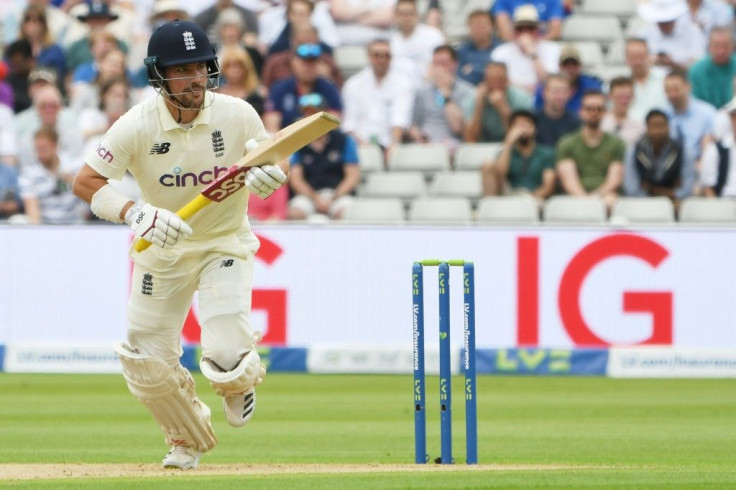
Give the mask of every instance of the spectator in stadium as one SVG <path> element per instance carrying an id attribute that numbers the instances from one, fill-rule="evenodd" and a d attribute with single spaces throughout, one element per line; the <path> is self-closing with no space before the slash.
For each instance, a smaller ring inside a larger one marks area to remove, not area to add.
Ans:
<path id="1" fill-rule="evenodd" d="M 549 75 L 544 83 L 544 104 L 541 110 L 536 111 L 536 141 L 542 145 L 550 146 L 554 148 L 562 137 L 580 129 L 581 122 L 579 116 L 567 109 L 567 104 L 570 94 L 570 81 L 562 75 Z"/>
<path id="2" fill-rule="evenodd" d="M 335 84 L 319 75 L 319 61 L 322 53 L 320 45 L 302 44 L 291 52 L 291 67 L 294 75 L 278 82 L 272 86 L 267 100 L 263 119 L 265 127 L 269 132 L 273 133 L 290 124 L 300 117 L 298 99 L 300 95 L 315 93 L 321 94 L 329 111 L 339 116 L 342 111 L 342 104 L 339 91 Z"/>
<path id="3" fill-rule="evenodd" d="M 296 28 L 312 25 L 316 28 L 318 35 L 318 42 L 322 43 L 331 50 L 340 44 L 335 22 L 330 14 L 329 0 L 272 0 L 261 11 L 259 15 L 259 48 L 266 53 L 275 42 L 283 43 L 280 37 L 285 31 L 287 24 L 291 24 L 291 33 Z M 287 39 L 285 50 L 288 51 L 293 45 L 293 39 Z M 284 51 L 284 46 L 276 49 L 276 51 Z M 311 14 L 304 15 L 307 9 L 311 10 Z M 289 19 L 290 14 L 294 20 L 292 24 Z M 306 1 L 312 6 L 310 8 L 305 5 Z M 287 9 L 292 9 L 291 14 L 287 13 Z"/>
<path id="4" fill-rule="evenodd" d="M 503 63 L 491 62 L 486 66 L 484 80 L 476 89 L 473 104 L 465 111 L 472 114 L 467 123 L 464 133 L 464 140 L 468 142 L 498 142 L 503 141 L 509 127 L 510 117 L 514 111 L 522 110 L 531 110 L 532 100 L 528 93 L 513 87 L 509 86 L 506 67 Z"/>
<path id="5" fill-rule="evenodd" d="M 652 62 L 646 41 L 639 39 L 631 39 L 626 42 L 625 52 L 626 62 L 631 70 L 631 77 L 634 82 L 634 96 L 629 113 L 632 118 L 643 122 L 649 111 L 653 109 L 662 109 L 668 104 L 664 88 L 664 73 L 660 70 L 652 70 Z"/>
<path id="6" fill-rule="evenodd" d="M 417 86 L 425 79 L 431 62 L 434 49 L 444 43 L 444 34 L 437 29 L 420 22 L 416 0 L 398 0 L 395 9 L 395 18 L 396 28 L 390 38 L 391 50 L 393 58 L 393 68 L 399 71 L 412 80 L 416 82 Z"/>
<path id="7" fill-rule="evenodd" d="M 31 106 L 31 99 L 28 94 L 29 90 L 29 76 L 34 66 L 34 61 L 31 46 L 29 42 L 21 39 L 13 42 L 6 47 L 4 53 L 4 59 L 8 66 L 8 73 L 6 77 L 6 81 L 10 86 L 12 90 L 14 98 L 13 103 L 13 111 L 17 114 Z"/>
<path id="8" fill-rule="evenodd" d="M 560 47 L 555 43 L 541 39 L 539 28 L 539 15 L 534 5 L 528 4 L 517 8 L 514 13 L 514 39 L 499 46 L 491 53 L 491 60 L 504 63 L 507 67 L 510 83 L 533 94 L 538 84 L 544 81 L 548 74 L 557 73 L 559 69 Z"/>
<path id="9" fill-rule="evenodd" d="M 419 89 L 414 100 L 412 123 L 407 134 L 410 141 L 418 143 L 435 142 L 444 144 L 452 151 L 461 143 L 466 124 L 466 119 L 470 116 L 464 112 L 464 108 L 471 104 L 475 91 L 475 87 L 457 77 L 457 58 L 455 50 L 449 45 L 443 45 L 435 48 L 429 78 Z"/>
<path id="10" fill-rule="evenodd" d="M 714 27 L 727 27 L 733 22 L 734 18 L 733 2 L 728 3 L 721 0 L 687 0 L 687 2 L 691 18 L 707 37 Z"/>
<path id="11" fill-rule="evenodd" d="M 268 50 L 268 57 L 280 52 L 288 52 L 292 47 L 292 38 L 294 29 L 302 28 L 313 25 L 311 19 L 314 12 L 315 6 L 312 0 L 291 0 L 287 1 L 286 14 L 287 21 L 280 34 L 270 46 Z M 319 39 L 315 42 L 320 45 L 325 53 L 332 54 L 332 46 Z"/>
<path id="12" fill-rule="evenodd" d="M 262 116 L 264 112 L 264 105 L 265 101 L 263 95 L 259 92 L 260 84 L 259 79 L 252 62 L 247 52 L 242 48 L 236 45 L 227 46 L 219 53 L 221 74 L 221 84 L 217 91 L 221 93 L 242 99 L 251 104 L 258 114 Z"/>
<path id="13" fill-rule="evenodd" d="M 665 91 L 669 102 L 664 111 L 669 117 L 671 135 L 680 141 L 686 151 L 698 162 L 702 153 L 703 148 L 713 139 L 714 131 L 714 121 L 716 114 L 715 108 L 709 104 L 692 97 L 690 85 L 685 72 L 680 70 L 674 70 L 665 77 Z"/>
<path id="14" fill-rule="evenodd" d="M 669 197 L 676 204 L 692 194 L 695 178 L 695 170 L 692 158 L 685 152 L 679 143 L 670 136 L 668 116 L 663 112 L 655 108 L 646 115 L 646 132 L 636 144 L 627 150 L 624 174 L 624 190 L 627 195 L 643 197 L 650 196 L 662 196 Z"/>
<path id="15" fill-rule="evenodd" d="M 409 128 L 412 118 L 412 103 L 413 99 L 412 82 L 403 75 L 392 69 L 390 44 L 385 40 L 378 39 L 371 42 L 367 47 L 369 66 L 365 68 L 347 80 L 343 89 L 344 115 L 342 122 L 342 129 L 357 141 L 358 145 L 377 144 L 388 153 L 393 146 L 402 142 L 404 131 Z"/>
<path id="16" fill-rule="evenodd" d="M 155 0 L 148 21 L 150 26 L 154 29 L 167 22 L 179 19 L 180 20 L 189 20 L 189 14 L 183 7 L 179 0 Z"/>
<path id="17" fill-rule="evenodd" d="M 278 189 L 267 199 L 262 199 L 254 193 L 250 193 L 249 198 L 247 212 L 250 221 L 268 221 L 272 222 L 277 221 L 285 221 L 288 217 L 288 212 L 289 190 L 287 186 L 283 186 Z"/>
<path id="18" fill-rule="evenodd" d="M 217 27 L 217 19 L 221 12 L 227 9 L 235 9 L 240 14 L 244 27 L 245 25 L 242 41 L 246 46 L 256 46 L 258 39 L 258 19 L 254 12 L 237 4 L 232 0 L 215 0 L 211 6 L 194 16 L 193 21 L 208 33 L 208 36 L 213 44 L 217 43 L 218 38 Z"/>
<path id="19" fill-rule="evenodd" d="M 126 62 L 124 52 L 114 49 L 103 55 L 98 66 L 96 75 L 91 82 L 77 82 L 72 85 L 70 91 L 70 107 L 76 112 L 89 107 L 98 107 L 100 102 L 100 88 L 106 81 L 119 78 L 125 78 L 130 80 L 130 74 L 126 69 Z"/>
<path id="20" fill-rule="evenodd" d="M 467 19 L 467 24 L 469 39 L 457 48 L 459 66 L 457 75 L 462 79 L 474 85 L 478 85 L 483 80 L 486 65 L 489 61 L 491 53 L 501 42 L 495 37 L 492 20 L 489 11 L 479 9 L 471 11 Z"/>
<path id="21" fill-rule="evenodd" d="M 20 198 L 20 189 L 18 183 L 18 173 L 15 167 L 0 160 L 0 220 L 6 220 L 13 216 L 22 212 L 22 202 Z"/>
<path id="22" fill-rule="evenodd" d="M 256 47 L 246 45 L 243 41 L 244 32 L 245 25 L 240 14 L 236 9 L 230 8 L 221 11 L 218 16 L 215 26 L 217 37 L 218 52 L 229 46 L 236 46 L 246 50 L 249 56 L 256 72 L 260 78 L 263 69 L 264 59 L 263 55 Z"/>
<path id="23" fill-rule="evenodd" d="M 17 145 L 16 138 L 15 115 L 10 107 L 0 103 L 0 164 L 17 167 Z"/>
<path id="24" fill-rule="evenodd" d="M 59 153 L 59 135 L 53 127 L 43 126 L 33 134 L 34 158 L 34 163 L 21 168 L 19 183 L 24 209 L 29 222 L 35 224 L 81 224 L 86 218 L 90 208 L 72 193 L 72 184 L 76 170 L 71 161 L 63 161 Z"/>
<path id="25" fill-rule="evenodd" d="M 293 28 L 291 40 L 293 42 L 292 51 L 283 51 L 268 56 L 265 63 L 261 80 L 265 88 L 269 88 L 276 82 L 294 75 L 291 68 L 291 52 L 302 44 L 324 46 L 319 41 L 317 30 L 313 25 L 306 25 Z M 323 49 L 318 61 L 318 73 L 323 77 L 332 82 L 338 87 L 342 87 L 343 83 L 343 77 L 332 56 Z"/>
<path id="26" fill-rule="evenodd" d="M 365 45 L 372 40 L 378 38 L 389 38 L 394 21 L 394 10 L 397 0 L 330 0 L 330 12 L 335 22 L 340 45 Z"/>
<path id="27" fill-rule="evenodd" d="M 81 82 L 84 83 L 92 83 L 95 79 L 99 70 L 99 65 L 106 54 L 117 49 L 117 42 L 113 34 L 108 31 L 101 30 L 91 32 L 88 38 L 93 59 L 92 61 L 80 64 L 73 72 L 71 80 L 72 84 Z"/>
<path id="28" fill-rule="evenodd" d="M 6 80 L 8 73 L 8 67 L 6 63 L 0 59 L 0 105 L 3 105 L 11 109 L 13 108 L 13 90 L 10 84 Z"/>
<path id="29" fill-rule="evenodd" d="M 113 22 L 120 18 L 118 14 L 111 12 L 108 4 L 104 2 L 91 2 L 88 7 L 88 11 L 83 14 L 76 17 L 88 27 L 88 33 L 84 36 L 71 44 L 65 51 L 67 68 L 72 74 L 78 66 L 85 63 L 93 62 L 94 58 L 92 54 L 89 36 L 92 32 L 103 30 L 110 30 Z M 123 40 L 116 36 L 117 48 L 127 55 L 128 51 L 128 45 Z"/>
<path id="30" fill-rule="evenodd" d="M 688 7 L 685 0 L 652 0 L 638 5 L 638 13 L 641 18 L 653 24 L 644 30 L 640 35 L 646 40 L 649 50 L 654 56 L 654 64 L 667 69 L 682 68 L 687 68 L 706 54 L 706 36 L 692 20 L 687 13 Z"/>
<path id="31" fill-rule="evenodd" d="M 692 87 L 692 93 L 694 97 L 710 104 L 717 108 L 724 106 L 731 100 L 734 94 L 733 87 L 733 80 L 736 75 L 736 56 L 733 52 L 734 48 L 733 35 L 730 28 L 722 27 L 715 27 L 710 32 L 707 56 L 694 64 L 689 71 L 689 77 Z"/>
<path id="32" fill-rule="evenodd" d="M 564 193 L 573 196 L 597 196 L 603 199 L 610 210 L 618 197 L 618 193 L 623 181 L 623 164 L 625 153 L 625 143 L 617 137 L 602 131 L 601 122 L 606 109 L 606 96 L 601 92 L 592 91 L 584 94 L 581 109 L 582 127 L 579 131 L 563 137 L 557 145 L 557 171 Z"/>
<path id="33" fill-rule="evenodd" d="M 91 145 L 97 145 L 100 136 L 106 132 L 118 118 L 131 107 L 130 84 L 124 76 L 107 80 L 100 85 L 99 106 L 85 108 L 80 111 L 78 119 L 79 129 L 84 140 L 85 154 L 89 153 Z"/>
<path id="34" fill-rule="evenodd" d="M 559 60 L 559 73 L 569 79 L 571 92 L 567 104 L 567 109 L 574 114 L 579 112 L 583 94 L 589 91 L 594 90 L 598 91 L 602 90 L 602 82 L 596 77 L 582 73 L 582 63 L 579 51 L 574 45 L 566 45 L 561 50 Z M 537 88 L 535 96 L 535 108 L 540 109 L 544 105 L 543 96 L 544 98 L 543 84 L 540 84 Z"/>
<path id="35" fill-rule="evenodd" d="M 528 193 L 540 200 L 544 200 L 554 192 L 556 180 L 555 169 L 555 149 L 536 142 L 536 117 L 532 112 L 525 110 L 517 110 L 510 115 L 509 129 L 505 136 L 501 150 L 494 160 L 484 163 L 481 170 L 484 196 L 500 195 L 511 193 Z"/>
<path id="36" fill-rule="evenodd" d="M 291 168 L 289 184 L 295 196 L 289 201 L 288 217 L 293 220 L 303 220 L 316 214 L 320 214 L 335 219 L 340 219 L 345 211 L 354 201 L 353 197 L 360 182 L 360 170 L 356 143 L 350 136 L 337 129 L 319 138 L 295 153 L 291 158 Z M 299 98 L 299 107 L 305 117 L 325 109 L 325 102 L 321 95 L 312 92 Z"/>
<path id="37" fill-rule="evenodd" d="M 700 183 L 705 197 L 719 197 L 736 198 L 736 153 L 733 148 L 736 137 L 736 101 L 732 101 L 722 109 L 731 121 L 728 133 L 723 135 L 719 141 L 712 141 L 707 144 L 702 156 L 702 171 L 700 177 Z"/>
<path id="38" fill-rule="evenodd" d="M 430 0 L 425 15 L 425 23 L 430 26 L 434 27 L 437 29 L 442 30 L 443 14 L 442 10 L 442 6 L 439 0 Z"/>
<path id="39" fill-rule="evenodd" d="M 37 67 L 47 67 L 53 69 L 57 74 L 60 80 L 64 80 L 66 73 L 66 62 L 64 53 L 61 47 L 55 43 L 50 33 L 48 26 L 44 7 L 37 4 L 29 4 L 23 14 L 23 19 L 20 32 L 20 39 L 26 40 L 30 43 L 34 60 Z M 63 90 L 63 85 L 59 87 Z"/>
<path id="40" fill-rule="evenodd" d="M 560 38 L 562 27 L 562 20 L 565 15 L 562 0 L 536 0 L 532 1 L 524 0 L 496 0 L 493 4 L 491 12 L 495 18 L 497 25 L 499 37 L 505 41 L 512 41 L 514 38 L 514 27 L 512 20 L 515 10 L 523 5 L 533 5 L 539 13 L 540 28 L 544 38 L 550 40 L 556 40 Z"/>
<path id="41" fill-rule="evenodd" d="M 625 77 L 617 77 L 610 81 L 609 88 L 610 110 L 605 114 L 601 122 L 601 129 L 605 132 L 610 133 L 619 137 L 626 143 L 627 147 L 632 147 L 641 137 L 645 130 L 645 125 L 640 121 L 631 117 L 629 111 L 634 92 L 633 82 L 631 78 Z"/>
<path id="42" fill-rule="evenodd" d="M 81 154 L 81 137 L 77 124 L 76 116 L 72 110 L 63 106 L 63 102 L 61 94 L 56 86 L 47 84 L 34 91 L 32 107 L 16 116 L 16 130 L 18 145 L 18 155 L 20 168 L 33 163 L 33 135 L 43 126 L 48 126 L 54 128 L 58 134 L 58 147 L 65 160 L 75 160 Z"/>

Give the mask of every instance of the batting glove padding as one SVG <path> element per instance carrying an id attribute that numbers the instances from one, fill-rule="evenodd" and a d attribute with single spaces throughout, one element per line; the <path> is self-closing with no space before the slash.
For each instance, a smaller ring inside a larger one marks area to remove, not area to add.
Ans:
<path id="1" fill-rule="evenodd" d="M 259 167 L 253 167 L 247 172 L 245 184 L 249 191 L 254 193 L 263 199 L 267 198 L 285 182 L 287 178 L 286 174 L 276 165 L 266 165 Z"/>
<path id="2" fill-rule="evenodd" d="M 192 230 L 190 226 L 174 213 L 165 209 L 155 207 L 147 203 L 140 202 L 130 208 L 127 212 L 125 217 L 125 221 L 133 230 L 136 236 L 144 239 L 162 248 L 170 247 L 176 244 L 179 239 L 185 238 L 192 234 Z"/>

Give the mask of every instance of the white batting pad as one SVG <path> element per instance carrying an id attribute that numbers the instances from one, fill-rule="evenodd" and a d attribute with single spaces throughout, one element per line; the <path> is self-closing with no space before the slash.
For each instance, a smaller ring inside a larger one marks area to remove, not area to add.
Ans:
<path id="1" fill-rule="evenodd" d="M 266 374 L 266 367 L 260 362 L 260 358 L 255 348 L 251 349 L 240 361 L 234 369 L 230 371 L 223 371 L 208 358 L 203 358 L 200 362 L 200 369 L 202 373 L 210 382 L 216 393 L 221 396 L 228 396 L 242 394 L 251 389 L 262 382 Z"/>
<path id="2" fill-rule="evenodd" d="M 202 452 L 210 450 L 216 445 L 217 441 L 210 423 L 210 409 L 196 397 L 194 379 L 188 371 L 179 365 L 175 369 L 163 361 L 134 352 L 126 343 L 120 343 L 115 348 L 123 368 L 123 373 L 130 391 L 137 398 L 147 407 L 159 424 L 165 435 L 167 444 L 187 446 Z"/>

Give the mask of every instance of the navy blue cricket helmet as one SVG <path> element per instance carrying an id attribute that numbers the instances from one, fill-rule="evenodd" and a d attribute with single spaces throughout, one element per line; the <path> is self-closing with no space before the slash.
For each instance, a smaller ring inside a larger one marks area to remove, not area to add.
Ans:
<path id="1" fill-rule="evenodd" d="M 180 65 L 203 62 L 207 64 L 208 75 L 212 78 L 216 78 L 219 74 L 219 65 L 214 47 L 210 43 L 208 37 L 203 29 L 194 22 L 185 20 L 176 20 L 160 25 L 153 33 L 149 41 L 147 53 L 144 63 L 147 68 L 149 84 L 156 88 L 162 88 L 165 81 L 163 76 L 164 68 Z"/>

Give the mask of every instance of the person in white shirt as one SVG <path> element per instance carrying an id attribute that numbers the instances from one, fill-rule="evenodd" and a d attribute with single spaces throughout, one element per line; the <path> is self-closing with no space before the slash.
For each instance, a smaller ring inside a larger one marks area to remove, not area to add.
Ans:
<path id="1" fill-rule="evenodd" d="M 222 396 L 226 421 L 239 428 L 252 418 L 255 407 L 255 388 L 265 376 L 265 367 L 261 362 L 255 345 L 260 338 L 249 321 L 254 255 L 260 243 L 249 227 L 246 213 L 249 192 L 240 192 L 195 214 L 187 224 L 174 213 L 220 176 L 246 152 L 268 137 L 262 122 L 253 108 L 245 101 L 210 91 L 215 88 L 219 70 L 216 54 L 202 28 L 190 21 L 171 21 L 155 30 L 149 41 L 146 63 L 150 83 L 160 93 L 134 106 L 110 128 L 74 178 L 73 193 L 90 203 L 93 214 L 108 221 L 128 224 L 136 236 L 153 244 L 144 252 L 129 251 L 134 264 L 128 310 L 128 340 L 116 348 L 129 389 L 149 409 L 163 431 L 170 448 L 162 463 L 165 468 L 195 469 L 203 452 L 213 449 L 217 441 L 210 423 L 211 410 L 197 397 L 191 375 L 179 362 L 181 332 L 194 292 L 198 290 L 199 318 L 202 328 L 202 359 L 199 367 L 218 395 Z M 241 186 L 265 199 L 286 181 L 287 162 L 249 169 Z M 128 170 L 140 186 L 142 201 L 136 202 L 113 188 L 107 179 L 120 180 Z"/>
<path id="2" fill-rule="evenodd" d="M 512 85 L 522 89 L 533 95 L 538 84 L 543 82 L 548 74 L 557 73 L 559 69 L 559 61 L 561 49 L 557 43 L 541 39 L 539 28 L 539 16 L 535 6 L 528 4 L 517 8 L 514 13 L 514 41 L 504 43 L 491 53 L 491 61 L 504 63 L 507 67 L 509 81 Z"/>
<path id="3" fill-rule="evenodd" d="M 420 22 L 417 7 L 415 0 L 398 0 L 395 10 L 396 28 L 392 34 L 390 40 L 394 68 L 415 82 L 417 86 L 424 80 L 428 73 L 434 49 L 444 43 L 444 35 L 437 29 Z"/>
<path id="4" fill-rule="evenodd" d="M 364 45 L 376 38 L 389 36 L 394 20 L 394 7 L 397 0 L 329 0 L 330 6 L 330 13 L 335 22 L 341 45 Z"/>
<path id="5" fill-rule="evenodd" d="M 666 75 L 662 70 L 652 70 L 652 62 L 646 41 L 639 39 L 631 39 L 626 42 L 625 53 L 626 63 L 631 70 L 631 77 L 634 83 L 634 97 L 629 110 L 629 116 L 643 123 L 647 114 L 653 109 L 664 109 L 668 104 L 664 88 L 664 79 Z"/>
<path id="6" fill-rule="evenodd" d="M 638 13 L 641 18 L 653 24 L 641 32 L 641 37 L 646 40 L 649 50 L 654 55 L 654 64 L 665 69 L 686 68 L 706 55 L 707 38 L 703 31 L 696 25 L 688 14 L 688 7 L 685 0 L 652 0 L 638 6 Z"/>
<path id="7" fill-rule="evenodd" d="M 375 40 L 366 47 L 370 65 L 346 81 L 342 94 L 344 106 L 342 129 L 353 137 L 359 145 L 377 144 L 388 151 L 393 145 L 401 143 L 404 131 L 411 125 L 413 94 L 411 81 L 391 68 L 391 51 L 389 43 L 384 40 Z"/>

